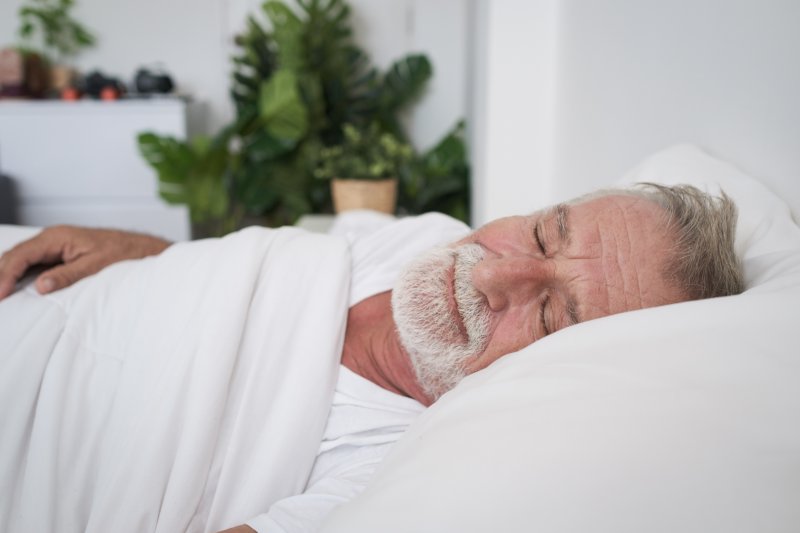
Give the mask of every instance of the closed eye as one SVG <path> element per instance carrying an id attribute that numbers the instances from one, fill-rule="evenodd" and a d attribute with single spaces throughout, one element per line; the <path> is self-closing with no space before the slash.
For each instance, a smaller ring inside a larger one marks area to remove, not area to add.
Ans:
<path id="1" fill-rule="evenodd" d="M 534 229 L 534 234 L 537 246 L 542 254 L 546 256 L 546 250 L 543 241 L 541 237 L 540 224 L 537 222 Z"/>
<path id="2" fill-rule="evenodd" d="M 550 333 L 546 323 L 545 314 L 546 308 L 549 303 L 549 295 L 546 295 L 539 309 L 539 320 L 541 324 L 542 329 L 545 333 L 545 336 L 549 335 Z"/>

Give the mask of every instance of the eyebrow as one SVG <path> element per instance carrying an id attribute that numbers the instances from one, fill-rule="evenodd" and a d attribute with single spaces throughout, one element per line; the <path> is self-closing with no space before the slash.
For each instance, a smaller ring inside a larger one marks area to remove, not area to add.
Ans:
<path id="1" fill-rule="evenodd" d="M 576 303 L 573 297 L 570 294 L 567 298 L 567 306 L 568 326 L 572 326 L 577 324 L 581 322 L 580 317 L 578 316 Z"/>
<path id="2" fill-rule="evenodd" d="M 570 212 L 570 208 L 567 204 L 560 203 L 555 206 L 554 210 L 558 236 L 560 241 L 564 244 L 568 243 L 571 237 L 570 228 L 568 224 L 568 219 Z M 577 311 L 577 303 L 572 295 L 568 294 L 566 310 L 568 318 L 568 326 L 576 325 L 581 322 L 580 318 Z"/>
<path id="3" fill-rule="evenodd" d="M 555 215 L 559 239 L 564 243 L 568 242 L 570 237 L 570 230 L 567 219 L 570 209 L 567 205 L 562 203 L 555 206 Z"/>

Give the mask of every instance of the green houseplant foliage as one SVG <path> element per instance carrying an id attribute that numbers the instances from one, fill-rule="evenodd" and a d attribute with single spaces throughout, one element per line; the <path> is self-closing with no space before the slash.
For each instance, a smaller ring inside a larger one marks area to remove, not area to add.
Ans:
<path id="1" fill-rule="evenodd" d="M 448 214 L 465 222 L 470 223 L 470 171 L 465 140 L 465 125 L 462 120 L 433 147 L 414 159 L 412 164 L 405 168 L 406 172 L 400 174 L 399 193 L 398 203 L 402 212 L 409 214 L 418 214 L 431 211 L 436 211 Z"/>
<path id="2" fill-rule="evenodd" d="M 405 165 L 409 164 L 414 153 L 410 145 L 401 142 L 391 133 L 381 132 L 376 122 L 361 131 L 352 124 L 344 124 L 344 138 L 342 143 L 322 149 L 320 153 L 320 163 L 315 172 L 316 177 L 326 179 L 368 179 L 377 180 L 391 178 L 398 178 L 403 171 Z"/>
<path id="3" fill-rule="evenodd" d="M 366 54 L 353 44 L 349 19 L 350 9 L 343 0 L 297 0 L 297 13 L 281 1 L 268 1 L 262 6 L 272 28 L 268 30 L 252 16 L 248 19 L 245 31 L 235 39 L 239 51 L 233 59 L 231 95 L 236 109 L 236 119 L 211 139 L 202 141 L 219 159 L 213 167 L 220 172 L 214 181 L 197 169 L 181 183 L 184 191 L 215 191 L 218 197 L 205 203 L 216 206 L 209 210 L 190 194 L 164 196 L 169 202 L 193 201 L 189 206 L 195 220 L 224 217 L 219 227 L 231 230 L 253 216 L 259 223 L 276 226 L 294 223 L 303 213 L 332 213 L 329 183 L 315 176 L 325 150 L 343 144 L 347 123 L 360 130 L 376 127 L 399 142 L 407 145 L 407 136 L 398 117 L 400 112 L 419 96 L 433 73 L 429 60 L 423 55 L 409 55 L 395 62 L 383 75 L 370 66 Z M 412 156 L 399 171 L 401 212 L 414 214 L 433 207 L 464 219 L 468 218 L 468 201 L 461 205 L 468 194 L 468 168 L 465 161 L 445 167 L 438 163 L 444 153 L 465 155 L 464 150 L 451 150 L 461 138 L 452 133 L 443 147 L 421 156 Z M 150 134 L 142 148 L 143 153 L 154 146 L 169 147 L 176 141 Z M 165 180 L 160 158 L 145 157 L 165 184 L 177 182 L 175 174 Z M 456 182 L 467 190 L 454 191 Z M 203 185 L 189 184 L 197 178 Z M 430 192 L 421 192 L 430 185 Z"/>
<path id="4" fill-rule="evenodd" d="M 249 19 L 246 33 L 236 39 L 241 51 L 234 60 L 232 96 L 237 107 L 237 120 L 230 132 L 240 147 L 237 167 L 233 175 L 233 196 L 246 212 L 265 217 L 270 225 L 291 224 L 304 213 L 332 211 L 328 184 L 314 178 L 323 149 L 342 143 L 346 122 L 362 129 L 373 122 L 403 142 L 407 138 L 397 118 L 399 111 L 413 101 L 430 77 L 432 69 L 427 57 L 413 54 L 398 61 L 382 76 L 369 65 L 366 56 L 352 41 L 348 6 L 341 0 L 308 0 L 299 2 L 299 15 L 279 0 L 266 2 L 263 7 L 273 29 L 267 32 L 254 18 Z M 306 114 L 285 115 L 280 125 L 288 131 L 278 131 L 269 125 L 271 115 L 285 104 L 276 101 L 276 92 L 264 90 L 278 75 L 291 77 L 293 88 L 286 84 L 286 92 L 293 90 L 306 109 Z"/>
<path id="5" fill-rule="evenodd" d="M 19 9 L 20 27 L 17 33 L 26 41 L 30 41 L 36 33 L 40 31 L 45 49 L 50 51 L 50 55 L 58 62 L 74 56 L 84 49 L 94 46 L 96 39 L 89 30 L 71 16 L 71 11 L 75 4 L 74 0 L 29 0 Z"/>
<path id="6" fill-rule="evenodd" d="M 182 204 L 188 206 L 195 236 L 219 236 L 234 229 L 232 221 L 228 218 L 230 205 L 226 182 L 226 173 L 230 163 L 230 156 L 225 146 L 214 142 L 207 137 L 194 137 L 190 143 L 166 136 L 161 136 L 151 133 L 143 133 L 138 136 L 138 146 L 143 157 L 157 173 L 159 182 L 159 193 L 162 199 L 171 204 Z"/>

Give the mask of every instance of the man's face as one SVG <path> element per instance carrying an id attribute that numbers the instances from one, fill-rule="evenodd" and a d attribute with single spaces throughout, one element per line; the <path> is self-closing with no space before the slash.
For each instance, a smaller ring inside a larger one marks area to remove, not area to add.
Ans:
<path id="1" fill-rule="evenodd" d="M 422 386 L 434 399 L 451 388 L 464 376 L 484 368 L 502 356 L 520 349 L 571 324 L 622 312 L 685 300 L 681 291 L 666 282 L 661 274 L 673 244 L 664 228 L 661 207 L 640 197 L 614 195 L 599 198 L 572 205 L 562 205 L 527 216 L 503 218 L 487 224 L 460 241 L 416 260 L 403 275 L 393 293 L 392 303 L 400 339 L 410 356 Z"/>

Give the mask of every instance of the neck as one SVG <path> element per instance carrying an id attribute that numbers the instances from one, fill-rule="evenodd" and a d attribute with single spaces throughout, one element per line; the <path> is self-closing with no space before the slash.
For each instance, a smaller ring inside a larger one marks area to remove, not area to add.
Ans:
<path id="1" fill-rule="evenodd" d="M 392 392 L 413 398 L 426 406 L 434 402 L 419 386 L 408 355 L 402 347 L 397 334 L 391 310 L 391 292 L 387 291 L 368 298 L 349 309 L 342 358 L 342 364 L 355 373 Z"/>

